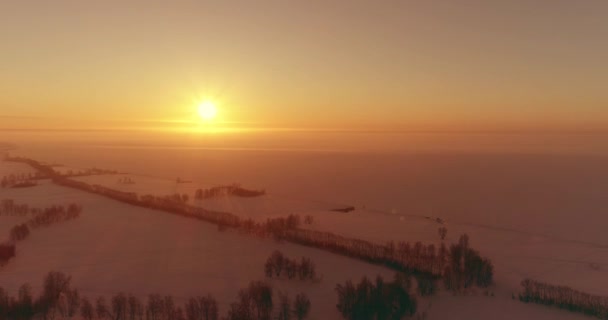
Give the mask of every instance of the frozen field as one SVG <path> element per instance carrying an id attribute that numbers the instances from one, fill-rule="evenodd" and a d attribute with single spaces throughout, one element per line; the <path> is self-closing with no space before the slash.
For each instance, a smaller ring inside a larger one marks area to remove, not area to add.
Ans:
<path id="1" fill-rule="evenodd" d="M 335 285 L 349 279 L 358 280 L 362 275 L 392 277 L 392 271 L 316 250 L 228 232 L 219 232 L 214 226 L 141 208 L 135 208 L 100 197 L 44 183 L 39 187 L 28 189 L 0 189 L 0 198 L 13 198 L 37 207 L 74 201 L 84 204 L 85 211 L 79 219 L 46 229 L 36 230 L 32 237 L 18 246 L 18 256 L 0 271 L 0 285 L 14 292 L 19 285 L 27 281 L 38 287 L 44 274 L 50 270 L 59 270 L 72 274 L 76 286 L 89 296 L 108 295 L 122 290 L 144 296 L 150 292 L 170 293 L 182 298 L 195 294 L 213 293 L 223 307 L 235 300 L 237 291 L 250 281 L 263 279 L 262 264 L 273 250 L 278 249 L 290 256 L 311 256 L 324 280 L 317 284 L 282 281 L 273 281 L 276 289 L 290 293 L 305 292 L 311 297 L 313 306 L 311 319 L 337 319 Z M 527 305 L 511 300 L 511 294 L 516 293 L 523 278 L 530 277 L 598 294 L 608 295 L 608 250 L 602 240 L 607 239 L 597 232 L 597 214 L 586 235 L 575 232 L 589 216 L 584 214 L 571 221 L 574 229 L 569 232 L 547 228 L 536 230 L 518 228 L 517 213 L 510 217 L 515 221 L 505 223 L 505 217 L 492 223 L 484 216 L 476 224 L 476 216 L 458 216 L 451 212 L 421 210 L 408 212 L 403 209 L 414 196 L 406 194 L 401 198 L 390 198 L 394 190 L 382 195 L 395 204 L 393 209 L 360 203 L 374 203 L 376 195 L 369 196 L 367 201 L 349 202 L 344 189 L 337 189 L 335 200 L 327 193 L 325 198 L 316 190 L 301 186 L 302 191 L 296 194 L 293 186 L 280 189 L 270 183 L 269 195 L 254 199 L 224 198 L 196 203 L 207 208 L 228 211 L 244 216 L 263 220 L 268 217 L 291 213 L 312 214 L 316 221 L 310 228 L 330 231 L 344 235 L 378 242 L 406 240 L 439 243 L 437 232 L 439 225 L 425 216 L 443 218 L 448 229 L 447 242 L 455 241 L 460 233 L 468 232 L 473 245 L 495 263 L 496 297 L 484 297 L 480 292 L 476 296 L 454 297 L 444 292 L 430 301 L 421 301 L 421 310 L 428 309 L 428 319 L 586 319 L 581 316 L 540 306 Z M 248 188 L 265 188 L 264 179 L 240 181 L 233 179 L 207 181 L 177 171 L 175 177 L 195 180 L 193 184 L 176 184 L 174 178 L 138 174 L 130 175 L 137 183 L 132 185 L 117 184 L 118 176 L 110 175 L 77 178 L 85 181 L 145 194 L 167 195 L 175 192 L 192 194 L 194 189 L 222 183 L 241 182 Z M 332 212 L 327 209 L 350 203 L 358 206 L 358 210 L 348 214 Z M 28 169 L 19 165 L 0 163 L 0 172 Z M 74 168 L 95 166 L 126 171 L 126 167 L 79 164 L 72 164 Z M 598 204 L 600 191 L 592 191 L 586 196 Z M 8 223 L 13 224 L 14 220 L 1 220 L 1 232 Z M 533 225 L 541 224 L 540 218 L 529 217 Z M 603 180 L 595 179 L 595 187 L 602 186 Z M 332 185 L 318 184 L 324 191 Z M 556 202 L 563 202 L 564 198 L 554 198 Z M 422 182 L 421 189 L 430 187 Z M 464 192 L 455 187 L 454 192 Z"/>
<path id="2" fill-rule="evenodd" d="M 21 284 L 28 282 L 38 289 L 45 274 L 52 270 L 63 271 L 73 276 L 74 285 L 88 296 L 109 295 L 122 291 L 133 293 L 144 297 L 151 293 L 172 294 L 179 299 L 195 295 L 211 293 L 218 299 L 223 310 L 236 299 L 237 292 L 251 281 L 264 279 L 263 266 L 267 257 L 277 248 L 290 257 L 310 256 L 316 264 L 318 272 L 324 279 L 318 283 L 283 280 L 272 281 L 275 288 L 293 296 L 302 291 L 310 296 L 313 306 L 312 319 L 337 318 L 335 284 L 351 279 L 360 279 L 363 275 L 393 277 L 389 270 L 313 249 L 256 238 L 231 232 L 220 232 L 212 225 L 155 211 L 133 207 L 92 195 L 48 184 L 33 189 L 3 190 L 1 196 L 43 207 L 56 203 L 75 202 L 81 203 L 85 209 L 80 219 L 36 230 L 29 239 L 18 244 L 17 257 L 0 270 L 0 285 L 14 293 Z M 12 219 L 0 218 L 3 226 L 14 223 Z"/>
<path id="3" fill-rule="evenodd" d="M 493 223 L 476 223 L 473 216 L 446 217 L 438 212 L 434 214 L 421 212 L 407 214 L 397 210 L 385 210 L 360 207 L 352 213 L 340 213 L 329 211 L 345 204 L 326 201 L 310 200 L 280 193 L 275 194 L 271 191 L 268 195 L 255 198 L 226 197 L 199 201 L 191 199 L 189 203 L 210 209 L 235 213 L 243 217 L 263 221 L 267 218 L 294 213 L 313 216 L 316 222 L 309 228 L 337 233 L 345 236 L 383 243 L 392 240 L 440 244 L 437 229 L 441 226 L 434 219 L 441 216 L 448 231 L 447 242 L 455 242 L 462 233 L 469 234 L 475 247 L 493 260 L 496 268 L 496 280 L 504 295 L 509 297 L 519 289 L 519 283 L 525 276 L 543 281 L 571 286 L 592 293 L 608 295 L 608 261 L 608 243 L 604 242 L 605 234 L 599 230 L 604 228 L 597 216 L 590 220 L 587 232 L 565 229 L 562 225 L 558 231 L 544 226 L 538 217 L 525 218 L 516 213 L 511 215 L 512 221 L 508 221 L 503 217 Z M 174 180 L 138 175 L 127 175 L 137 182 L 131 186 L 118 184 L 116 175 L 76 178 L 79 180 L 141 194 L 167 195 L 174 193 L 187 193 L 192 197 L 196 188 L 204 188 L 212 185 L 195 183 L 176 184 Z M 574 229 L 584 230 L 583 224 L 589 223 L 577 216 L 569 218 L 544 212 L 539 212 L 547 221 L 548 226 L 556 224 L 555 220 Z M 518 217 L 542 226 L 536 231 L 519 227 Z M 556 198 L 538 200 L 559 202 L 565 200 Z M 600 193 L 590 189 L 590 193 Z M 579 215 L 585 217 L 584 212 Z"/>

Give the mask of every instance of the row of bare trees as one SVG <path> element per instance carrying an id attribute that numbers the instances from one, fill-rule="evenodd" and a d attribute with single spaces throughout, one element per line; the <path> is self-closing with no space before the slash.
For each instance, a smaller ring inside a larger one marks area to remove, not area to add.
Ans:
<path id="1" fill-rule="evenodd" d="M 18 297 L 11 297 L 0 287 L 0 319 L 17 319 L 21 320 L 38 319 L 74 318 L 79 317 L 86 320 L 98 319 L 123 320 L 218 320 L 218 316 L 201 317 L 196 308 L 190 313 L 191 317 L 186 318 L 181 308 L 177 308 L 171 296 L 150 295 L 145 306 L 137 297 L 120 293 L 111 297 L 109 305 L 104 297 L 99 297 L 94 303 L 85 297 L 81 298 L 78 290 L 71 287 L 71 277 L 59 272 L 49 272 L 45 278 L 40 296 L 33 297 L 31 287 L 27 284 L 20 287 Z M 217 311 L 217 303 L 213 300 L 214 306 Z"/>
<path id="2" fill-rule="evenodd" d="M 34 215 L 27 221 L 12 227 L 9 233 L 9 243 L 0 243 L 0 266 L 5 264 L 12 258 L 16 256 L 16 243 L 26 239 L 30 234 L 32 229 L 49 226 L 53 224 L 78 218 L 82 211 L 82 206 L 73 203 L 66 206 L 54 206 L 44 209 L 29 209 L 29 206 L 16 204 L 11 200 L 2 202 L 2 209 L 11 212 L 30 212 Z"/>
<path id="3" fill-rule="evenodd" d="M 55 173 L 64 177 L 80 177 L 96 175 L 108 175 L 119 174 L 119 172 L 114 170 L 110 170 L 97 168 L 87 168 L 89 169 L 84 169 L 76 170 L 70 169 L 63 173 L 62 173 L 55 171 Z"/>
<path id="4" fill-rule="evenodd" d="M 608 319 L 608 297 L 599 296 L 575 290 L 566 286 L 558 286 L 528 279 L 526 279 L 521 282 L 522 287 L 522 291 L 519 295 L 519 300 L 526 303 L 531 303 L 542 304 L 550 306 L 554 306 L 574 312 L 578 312 L 597 317 L 601 319 Z"/>
<path id="5" fill-rule="evenodd" d="M 30 228 L 34 229 L 36 228 L 49 226 L 53 224 L 67 221 L 75 219 L 79 217 L 82 211 L 82 207 L 76 204 L 71 204 L 66 207 L 62 206 L 53 206 L 42 210 L 32 209 L 34 216 L 26 222 L 15 226 L 10 231 L 9 240 L 14 243 L 26 239 L 30 233 Z"/>
<path id="6" fill-rule="evenodd" d="M 493 278 L 493 266 L 490 260 L 480 257 L 479 252 L 469 247 L 469 239 L 466 234 L 462 236 L 458 244 L 453 244 L 448 248 L 442 243 L 437 250 L 434 244 L 425 245 L 420 242 L 412 244 L 405 242 L 394 243 L 390 242 L 385 245 L 377 244 L 362 240 L 343 237 L 330 233 L 317 231 L 297 229 L 288 231 L 284 237 L 290 241 L 301 244 L 320 248 L 344 255 L 387 266 L 399 271 L 403 271 L 423 275 L 429 279 L 437 279 L 443 276 L 447 289 L 456 290 L 474 285 L 486 287 L 492 284 Z"/>
<path id="7" fill-rule="evenodd" d="M 12 199 L 2 199 L 0 202 L 0 216 L 4 215 L 9 216 L 25 216 L 30 213 L 30 207 L 26 204 L 20 204 L 16 202 Z"/>
<path id="8" fill-rule="evenodd" d="M 254 190 L 243 188 L 240 184 L 236 184 L 218 186 L 206 189 L 197 189 L 195 192 L 194 198 L 198 200 L 229 196 L 244 197 L 255 197 L 262 196 L 266 194 L 266 190 Z"/>
<path id="9" fill-rule="evenodd" d="M 45 277 L 40 295 L 36 298 L 32 293 L 31 285 L 26 284 L 22 285 L 16 297 L 10 295 L 0 287 L 0 320 L 65 319 L 79 318 L 86 320 L 214 320 L 220 319 L 217 300 L 210 295 L 191 297 L 182 305 L 177 304 L 171 295 L 150 294 L 144 302 L 132 294 L 119 293 L 110 297 L 109 300 L 102 296 L 93 301 L 86 297 L 82 297 L 77 289 L 73 288 L 71 284 L 71 277 L 61 272 L 50 272 Z M 289 320 L 295 318 L 299 320 L 305 319 L 309 313 L 311 305 L 307 296 L 299 293 L 293 303 L 286 294 L 279 293 L 279 308 L 275 308 L 273 288 L 264 282 L 252 282 L 248 287 L 239 291 L 237 301 L 231 304 L 223 320 L 268 320 L 272 319 Z"/>
<path id="10" fill-rule="evenodd" d="M 36 214 L 26 223 L 31 227 L 34 228 L 49 226 L 53 224 L 67 221 L 75 219 L 79 217 L 82 211 L 82 206 L 72 203 L 66 206 L 54 206 L 41 210 L 36 210 L 32 211 Z"/>
<path id="11" fill-rule="evenodd" d="M 286 320 L 290 320 L 294 317 L 299 320 L 305 319 L 309 313 L 311 305 L 309 298 L 304 294 L 298 294 L 293 304 L 287 295 L 279 292 L 279 307 L 275 308 L 273 289 L 270 285 L 264 282 L 257 281 L 251 283 L 247 288 L 239 291 L 237 302 L 231 304 L 229 308 L 228 313 L 224 320 L 269 320 L 273 319 Z"/>
<path id="12" fill-rule="evenodd" d="M 37 173 L 24 173 L 20 174 L 12 174 L 4 176 L 0 179 L 0 188 L 14 188 L 32 186 L 36 185 L 35 181 L 44 178 L 41 174 Z"/>
<path id="13" fill-rule="evenodd" d="M 285 256 L 279 251 L 274 251 L 265 263 L 264 270 L 266 277 L 272 278 L 273 276 L 279 278 L 284 275 L 289 279 L 299 278 L 301 280 L 315 280 L 316 276 L 316 267 L 310 258 L 302 257 L 299 262 L 295 259 L 291 259 Z"/>
<path id="14" fill-rule="evenodd" d="M 118 293 L 110 298 L 109 302 L 103 297 L 98 297 L 93 304 L 88 298 L 82 298 L 80 302 L 80 316 L 86 320 L 98 319 L 119 320 L 219 320 L 219 315 L 218 302 L 211 296 L 199 296 L 189 298 L 183 306 L 179 306 L 175 301 L 173 297 L 169 295 L 162 296 L 158 294 L 153 294 L 149 295 L 145 303 L 134 295 L 122 293 Z"/>

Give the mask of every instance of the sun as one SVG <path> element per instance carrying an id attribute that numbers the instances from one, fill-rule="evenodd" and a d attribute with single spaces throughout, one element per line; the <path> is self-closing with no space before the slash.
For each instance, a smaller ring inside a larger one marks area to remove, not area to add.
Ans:
<path id="1" fill-rule="evenodd" d="M 201 103 L 200 103 L 198 107 L 198 113 L 202 120 L 209 121 L 214 119 L 217 115 L 217 108 L 213 102 L 209 101 L 205 101 Z"/>

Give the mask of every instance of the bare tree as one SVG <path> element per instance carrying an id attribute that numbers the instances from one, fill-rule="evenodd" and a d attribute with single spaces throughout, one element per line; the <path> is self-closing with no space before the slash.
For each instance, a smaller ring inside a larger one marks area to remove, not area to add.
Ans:
<path id="1" fill-rule="evenodd" d="M 92 304 L 89 300 L 89 299 L 85 297 L 81 301 L 80 313 L 81 317 L 85 320 L 92 320 L 94 316 L 94 309 Z"/>
<path id="2" fill-rule="evenodd" d="M 80 300 L 79 293 L 77 289 L 74 289 L 67 291 L 65 295 L 67 304 L 67 313 L 68 317 L 72 317 L 76 315 L 80 305 Z"/>
<path id="3" fill-rule="evenodd" d="M 302 293 L 297 295 L 294 304 L 294 312 L 298 320 L 302 320 L 306 318 L 308 315 L 310 311 L 311 305 L 311 303 L 309 299 L 305 294 Z"/>
<path id="4" fill-rule="evenodd" d="M 445 240 L 445 239 L 447 235 L 447 231 L 448 231 L 446 227 L 443 226 L 438 229 L 438 231 L 439 235 L 442 241 Z"/>
<path id="5" fill-rule="evenodd" d="M 128 302 L 126 295 L 124 293 L 120 293 L 114 296 L 113 296 L 111 301 L 113 318 L 116 320 L 127 320 Z"/>
<path id="6" fill-rule="evenodd" d="M 111 318 L 111 314 L 110 313 L 104 297 L 99 297 L 96 301 L 95 311 L 96 311 L 97 318 L 101 319 L 110 318 Z"/>
<path id="7" fill-rule="evenodd" d="M 146 319 L 149 320 L 160 320 L 163 315 L 163 300 L 161 296 L 157 294 L 153 294 L 148 297 L 148 299 L 146 309 Z"/>
<path id="8" fill-rule="evenodd" d="M 290 320 L 291 318 L 291 305 L 289 297 L 287 294 L 279 293 L 279 301 L 278 320 Z"/>
<path id="9" fill-rule="evenodd" d="M 136 297 L 132 295 L 129 295 L 128 300 L 128 312 L 129 320 L 138 320 L 143 319 L 143 306 L 141 301 Z"/>

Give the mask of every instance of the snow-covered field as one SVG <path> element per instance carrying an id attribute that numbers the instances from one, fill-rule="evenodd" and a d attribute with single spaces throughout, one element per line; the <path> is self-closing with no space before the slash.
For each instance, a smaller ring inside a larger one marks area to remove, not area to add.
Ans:
<path id="1" fill-rule="evenodd" d="M 608 281 L 600 281 L 608 278 L 608 247 L 600 243 L 579 241 L 536 233 L 529 233 L 507 228 L 502 228 L 498 225 L 478 225 L 447 220 L 443 223 L 448 229 L 447 243 L 456 242 L 461 234 L 466 233 L 471 237 L 472 244 L 495 263 L 496 271 L 496 280 L 502 294 L 509 297 L 519 289 L 519 282 L 526 277 L 557 284 L 568 285 L 578 289 L 597 294 L 608 295 Z M 337 233 L 341 235 L 382 243 L 390 241 L 404 241 L 440 244 L 438 229 L 442 224 L 437 223 L 433 217 L 406 215 L 396 213 L 375 211 L 370 209 L 359 209 L 349 213 L 334 212 L 329 210 L 338 205 L 276 196 L 272 194 L 255 198 L 225 197 L 199 201 L 190 199 L 191 203 L 209 209 L 235 213 L 243 217 L 263 221 L 267 218 L 294 213 L 313 216 L 315 223 L 307 228 Z M 127 191 L 143 194 L 166 195 L 172 192 L 187 193 L 192 197 L 195 188 L 205 186 L 194 184 L 177 184 L 173 181 L 142 176 L 128 175 L 138 183 L 131 185 L 123 185 L 116 183 L 117 177 L 111 175 L 76 178 L 87 183 L 99 184 Z"/>
<path id="2" fill-rule="evenodd" d="M 186 297 L 210 293 L 217 298 L 223 310 L 232 302 L 236 301 L 236 295 L 239 289 L 247 286 L 250 281 L 264 279 L 263 266 L 266 259 L 274 250 L 279 250 L 291 257 L 307 256 L 312 258 L 322 279 L 319 283 L 284 280 L 276 280 L 272 282 L 277 290 L 289 293 L 293 297 L 300 292 L 308 293 L 313 306 L 311 319 L 338 319 L 334 289 L 337 283 L 352 279 L 360 279 L 363 275 L 392 277 L 392 271 L 318 250 L 256 238 L 231 232 L 222 232 L 212 225 L 151 210 L 137 208 L 96 196 L 46 183 L 36 188 L 2 190 L 0 196 L 42 207 L 56 203 L 75 202 L 81 203 L 85 210 L 79 219 L 50 227 L 36 230 L 29 239 L 18 244 L 16 257 L 0 270 L 0 285 L 14 294 L 21 284 L 29 282 L 38 290 L 45 274 L 52 270 L 61 271 L 72 275 L 74 285 L 87 296 L 110 295 L 121 291 L 136 294 L 144 297 L 151 293 L 172 294 L 182 302 Z M 13 220 L 0 217 L 2 225 L 13 224 Z"/>
<path id="3" fill-rule="evenodd" d="M 357 280 L 363 275 L 393 277 L 390 270 L 334 255 L 318 250 L 240 235 L 233 232 L 220 232 L 212 225 L 127 205 L 79 191 L 44 183 L 39 187 L 24 189 L 0 189 L 0 198 L 10 198 L 38 207 L 69 202 L 79 202 L 86 208 L 80 219 L 36 231 L 30 238 L 18 246 L 18 256 L 0 271 L 0 285 L 13 292 L 24 282 L 29 282 L 38 288 L 44 274 L 52 269 L 72 274 L 75 286 L 89 296 L 109 295 L 118 291 L 130 292 L 144 296 L 151 292 L 169 293 L 182 298 L 190 295 L 212 293 L 224 308 L 236 298 L 237 291 L 251 281 L 263 279 L 262 266 L 268 255 L 277 248 L 292 257 L 311 256 L 324 280 L 319 283 L 273 281 L 275 288 L 293 295 L 301 291 L 310 295 L 313 305 L 311 319 L 337 319 L 335 285 L 348 279 Z M 429 301 L 421 301 L 421 310 L 427 310 L 428 319 L 587 319 L 582 316 L 540 306 L 526 305 L 511 299 L 511 294 L 517 292 L 520 281 L 525 277 L 571 286 L 577 289 L 608 296 L 608 251 L 595 234 L 590 237 L 577 237 L 571 233 L 551 234 L 520 229 L 499 224 L 473 223 L 475 217 L 444 217 L 448 232 L 447 242 L 455 241 L 460 234 L 466 232 L 471 236 L 472 244 L 495 263 L 495 297 L 486 297 L 481 294 L 463 297 L 443 293 Z M 440 243 L 437 230 L 440 224 L 424 216 L 435 217 L 427 212 L 405 213 L 401 210 L 377 210 L 360 206 L 353 213 L 337 213 L 328 210 L 345 202 L 332 203 L 331 195 L 321 201 L 311 200 L 314 196 L 296 195 L 273 188 L 266 197 L 247 199 L 233 197 L 193 202 L 207 208 L 232 212 L 247 217 L 263 220 L 268 217 L 296 213 L 314 215 L 315 221 L 311 228 L 379 242 L 404 240 Z M 143 194 L 167 195 L 174 193 L 193 193 L 194 189 L 214 185 L 209 183 L 176 184 L 175 180 L 139 175 L 129 175 L 137 182 L 129 186 L 117 183 L 119 175 L 80 177 L 77 179 Z M 28 167 L 0 162 L 0 172 L 27 171 Z M 0 216 L 0 233 L 11 227 L 14 221 Z M 265 188 L 260 185 L 243 184 L 246 188 Z M 108 169 L 125 169 L 104 166 Z"/>

